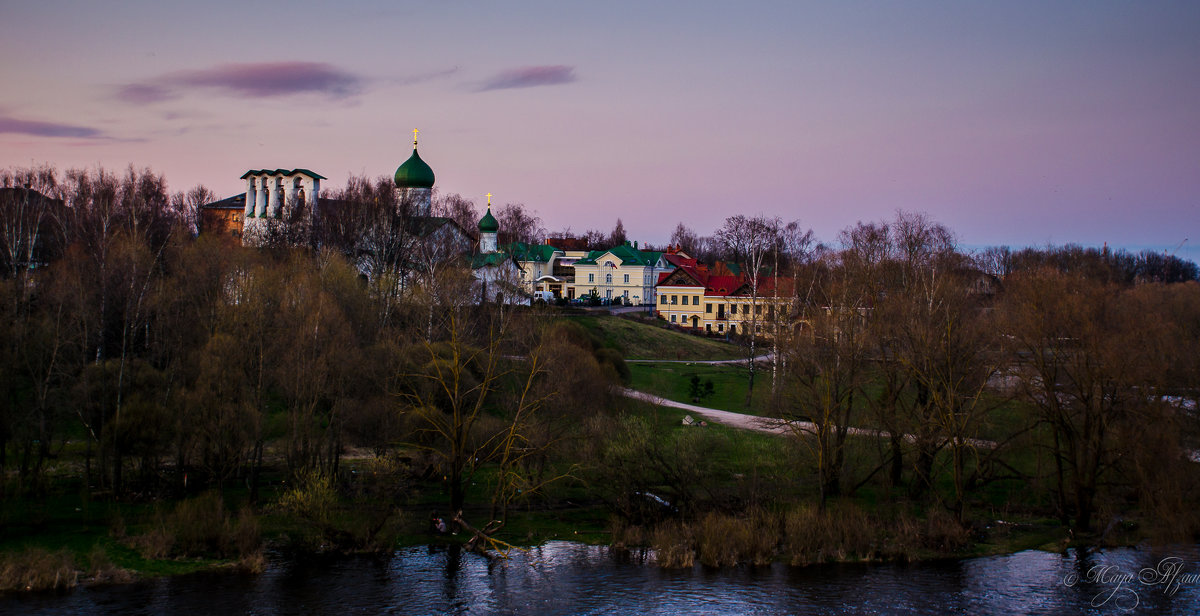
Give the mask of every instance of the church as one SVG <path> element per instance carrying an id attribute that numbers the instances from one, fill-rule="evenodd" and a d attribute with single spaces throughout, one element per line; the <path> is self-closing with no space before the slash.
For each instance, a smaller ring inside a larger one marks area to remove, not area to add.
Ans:
<path id="1" fill-rule="evenodd" d="M 419 156 L 416 130 L 410 157 L 398 166 L 394 175 L 395 213 L 371 212 L 368 204 L 324 197 L 320 183 L 327 178 L 308 169 L 252 169 L 240 176 L 246 183 L 246 192 L 201 207 L 199 232 L 235 239 L 246 246 L 261 247 L 281 242 L 318 247 L 333 244 L 342 249 L 365 278 L 377 277 L 383 264 L 398 265 L 401 271 L 419 270 L 433 262 L 457 261 L 471 270 L 480 287 L 479 300 L 526 304 L 530 295 L 522 288 L 520 265 L 509 254 L 498 249 L 499 224 L 490 211 L 490 194 L 487 211 L 478 223 L 478 237 L 448 218 L 433 215 L 432 192 L 436 179 L 433 169 Z M 397 258 L 410 262 L 397 264 Z"/>

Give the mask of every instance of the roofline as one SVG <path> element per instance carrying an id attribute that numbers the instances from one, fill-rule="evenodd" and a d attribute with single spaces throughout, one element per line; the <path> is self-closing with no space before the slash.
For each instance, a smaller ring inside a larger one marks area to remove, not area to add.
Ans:
<path id="1" fill-rule="evenodd" d="M 299 175 L 304 175 L 315 179 L 322 180 L 328 179 L 307 169 L 299 168 L 291 170 L 281 169 L 260 169 L 256 170 L 252 169 L 243 174 L 239 179 L 245 179 L 251 176 L 265 175 L 269 175 L 273 176 L 278 175 L 286 176 Z"/>

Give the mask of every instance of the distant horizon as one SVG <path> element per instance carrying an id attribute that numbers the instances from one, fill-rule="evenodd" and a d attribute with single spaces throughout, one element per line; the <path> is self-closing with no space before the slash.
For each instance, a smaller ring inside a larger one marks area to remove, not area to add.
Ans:
<path id="1" fill-rule="evenodd" d="M 483 203 L 486 192 L 499 204 L 522 203 L 550 229 L 611 229 L 618 217 L 653 243 L 664 243 L 679 220 L 707 235 L 732 213 L 798 220 L 828 243 L 853 222 L 887 220 L 897 209 L 927 213 L 972 246 L 1104 245 L 1170 250 L 1184 238 L 1200 238 L 1200 79 L 1200 3 L 1034 2 L 971 4 L 928 1 L 875 5 L 760 0 L 732 7 L 711 1 L 646 3 L 620 1 L 586 5 L 528 0 L 512 4 L 356 2 L 352 7 L 303 6 L 304 19 L 270 20 L 297 13 L 297 4 L 266 0 L 255 5 L 252 19 L 238 1 L 212 0 L 203 11 L 146 0 L 111 5 L 73 0 L 50 0 L 6 6 L 6 22 L 17 26 L 0 41 L 0 79 L 13 86 L 0 93 L 0 168 L 53 160 L 60 168 L 148 165 L 181 191 L 202 183 L 222 198 L 240 190 L 240 174 L 254 168 L 309 168 L 344 186 L 347 175 L 388 176 L 412 152 L 413 128 L 440 189 Z"/>

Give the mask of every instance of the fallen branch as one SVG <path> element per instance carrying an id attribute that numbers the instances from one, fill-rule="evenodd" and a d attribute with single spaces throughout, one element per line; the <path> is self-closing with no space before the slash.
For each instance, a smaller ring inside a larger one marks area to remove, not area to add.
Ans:
<path id="1" fill-rule="evenodd" d="M 492 535 L 497 532 L 504 526 L 504 522 L 497 520 L 492 520 L 481 530 L 466 522 L 460 509 L 455 515 L 451 521 L 464 531 L 469 532 L 472 536 L 465 545 L 468 550 L 486 555 L 489 549 L 495 551 L 502 557 L 507 558 L 509 551 L 514 549 L 524 551 L 519 547 L 493 537 Z"/>

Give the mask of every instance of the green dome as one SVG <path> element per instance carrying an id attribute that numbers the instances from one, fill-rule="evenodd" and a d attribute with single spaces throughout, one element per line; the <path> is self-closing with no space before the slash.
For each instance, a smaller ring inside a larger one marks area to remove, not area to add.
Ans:
<path id="1" fill-rule="evenodd" d="M 499 225 L 497 220 L 493 216 L 490 211 L 490 206 L 483 218 L 479 222 L 478 227 L 481 233 L 496 233 L 499 229 Z"/>
<path id="2" fill-rule="evenodd" d="M 412 156 L 397 168 L 394 178 L 396 186 L 400 188 L 433 188 L 435 177 L 432 169 L 419 156 L 415 147 Z"/>

